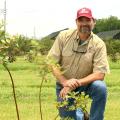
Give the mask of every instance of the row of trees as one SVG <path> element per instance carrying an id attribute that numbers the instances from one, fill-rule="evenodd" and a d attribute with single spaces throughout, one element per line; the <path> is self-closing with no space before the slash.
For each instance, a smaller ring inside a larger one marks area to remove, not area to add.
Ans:
<path id="1" fill-rule="evenodd" d="M 97 19 L 96 20 L 96 25 L 94 29 L 94 33 L 100 33 L 98 32 L 108 31 L 120 29 L 120 19 L 119 19 L 115 16 L 111 16 L 107 18 Z"/>

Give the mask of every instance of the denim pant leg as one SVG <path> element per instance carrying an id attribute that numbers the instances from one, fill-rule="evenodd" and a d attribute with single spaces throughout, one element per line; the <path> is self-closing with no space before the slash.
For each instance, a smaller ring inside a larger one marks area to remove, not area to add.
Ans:
<path id="1" fill-rule="evenodd" d="M 90 84 L 89 85 L 80 87 L 75 90 L 76 92 L 78 91 L 80 92 L 84 92 L 89 95 L 92 99 L 93 100 L 91 105 L 90 116 L 90 120 L 103 120 L 104 118 L 105 104 L 106 106 L 107 91 L 106 86 L 104 81 L 98 80 L 96 81 L 95 81 Z M 77 111 L 79 112 L 73 111 L 67 111 L 66 108 L 60 108 L 59 111 L 60 116 L 63 118 L 67 117 L 70 116 L 68 117 L 73 117 L 74 119 L 75 120 L 82 120 L 81 117 L 81 111 L 80 113 L 78 109 Z M 63 87 L 57 84 L 56 90 L 57 96 L 57 101 L 62 101 L 62 100 L 59 96 L 59 94 L 62 88 Z M 68 101 L 72 103 L 73 103 L 73 100 Z M 76 114 L 77 112 L 77 116 Z"/>
<path id="2" fill-rule="evenodd" d="M 74 119 L 75 120 L 83 120 L 84 119 L 84 115 L 81 110 L 82 109 L 72 110 L 74 111 L 69 111 L 64 107 L 63 107 L 59 109 L 59 114 L 61 118 L 69 117 Z M 63 99 L 59 97 L 59 94 L 62 88 L 62 86 L 58 83 L 56 84 L 56 88 L 57 100 L 58 102 L 63 101 Z M 86 91 L 85 90 L 86 87 L 83 86 L 75 90 L 75 92 L 79 91 L 80 92 Z M 74 101 L 73 99 L 69 99 L 70 106 L 71 105 L 72 105 Z"/>
<path id="3" fill-rule="evenodd" d="M 90 113 L 90 120 L 103 120 L 104 118 L 104 114 L 106 102 L 107 96 L 107 91 L 105 82 L 100 80 L 96 80 L 98 81 L 95 81 L 88 86 L 90 87 L 88 87 L 86 92 L 92 99 L 92 101 Z"/>
<path id="4" fill-rule="evenodd" d="M 69 111 L 66 107 L 62 107 L 60 108 L 59 109 L 59 114 L 62 119 L 67 118 L 65 117 L 69 117 L 75 120 L 77 120 L 76 117 L 76 110 Z M 56 92 L 57 98 L 57 102 L 59 102 L 63 101 L 63 99 L 59 97 L 60 92 L 62 88 L 62 87 L 58 82 L 56 85 Z M 71 104 L 69 105 L 72 105 L 74 101 L 73 99 L 69 99 L 69 101 L 67 101 Z"/>

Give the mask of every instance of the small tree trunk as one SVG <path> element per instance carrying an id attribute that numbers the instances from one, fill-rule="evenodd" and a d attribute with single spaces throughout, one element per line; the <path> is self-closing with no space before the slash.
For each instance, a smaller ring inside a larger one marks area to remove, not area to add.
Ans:
<path id="1" fill-rule="evenodd" d="M 42 110 L 42 106 L 41 95 L 43 83 L 45 79 L 45 72 L 42 77 L 42 79 L 39 89 L 39 100 L 40 112 L 40 117 L 41 119 L 39 120 L 43 120 Z"/>
<path id="2" fill-rule="evenodd" d="M 87 111 L 85 111 L 84 114 L 84 120 L 89 120 L 89 115 Z"/>
<path id="3" fill-rule="evenodd" d="M 14 100 L 16 108 L 17 118 L 19 120 L 20 120 L 18 107 L 16 97 L 15 88 L 13 79 L 10 71 L 5 63 L 3 63 L 4 68 L 6 69 L 9 74 L 12 84 L 13 92 Z"/>

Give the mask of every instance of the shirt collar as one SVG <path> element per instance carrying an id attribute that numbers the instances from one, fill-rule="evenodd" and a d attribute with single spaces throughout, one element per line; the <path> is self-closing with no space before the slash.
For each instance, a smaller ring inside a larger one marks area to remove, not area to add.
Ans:
<path id="1" fill-rule="evenodd" d="M 87 40 L 85 40 L 85 42 L 81 45 L 85 45 L 88 44 L 90 40 L 93 36 L 93 32 L 91 32 L 91 33 Z M 79 38 L 80 40 L 78 33 L 76 29 L 76 39 L 74 39 L 78 42 L 79 42 Z"/>

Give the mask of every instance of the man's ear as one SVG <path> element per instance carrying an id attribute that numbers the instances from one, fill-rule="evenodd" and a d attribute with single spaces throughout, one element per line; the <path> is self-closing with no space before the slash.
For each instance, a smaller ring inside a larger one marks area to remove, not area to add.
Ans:
<path id="1" fill-rule="evenodd" d="M 93 19 L 94 25 L 96 25 L 96 19 Z"/>
<path id="2" fill-rule="evenodd" d="M 75 22 L 77 26 L 77 19 L 75 19 Z"/>
<path id="3" fill-rule="evenodd" d="M 77 23 L 77 19 L 75 19 L 76 24 Z"/>

